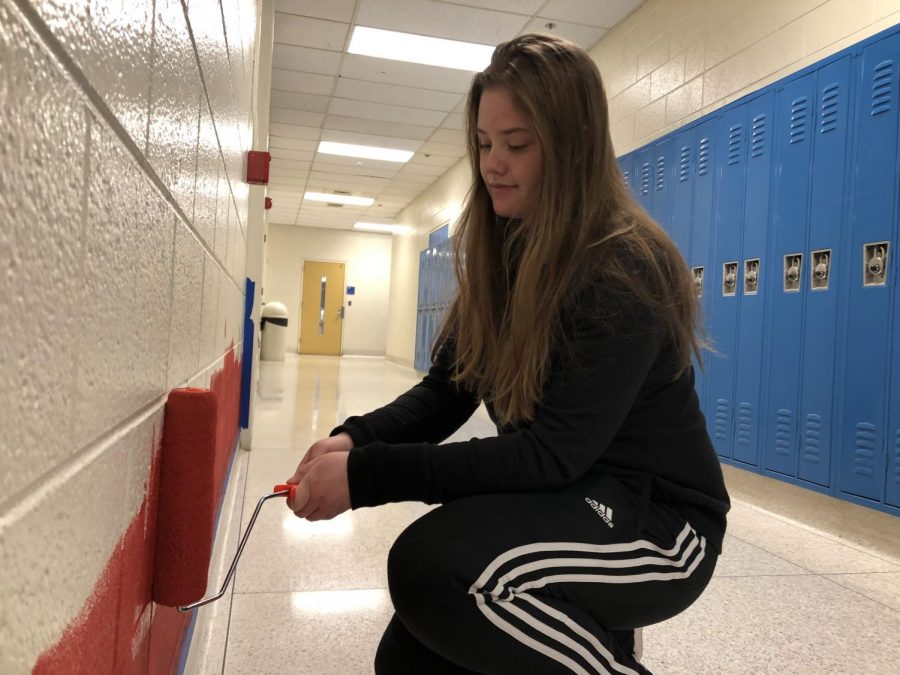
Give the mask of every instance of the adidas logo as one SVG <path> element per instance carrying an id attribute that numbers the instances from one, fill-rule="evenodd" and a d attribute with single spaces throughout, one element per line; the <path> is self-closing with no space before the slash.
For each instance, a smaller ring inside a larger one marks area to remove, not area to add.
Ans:
<path id="1" fill-rule="evenodd" d="M 590 498 L 585 497 L 585 500 L 591 507 L 604 521 L 610 528 L 614 527 L 612 519 L 613 515 L 613 511 L 611 507 L 608 507 Z"/>

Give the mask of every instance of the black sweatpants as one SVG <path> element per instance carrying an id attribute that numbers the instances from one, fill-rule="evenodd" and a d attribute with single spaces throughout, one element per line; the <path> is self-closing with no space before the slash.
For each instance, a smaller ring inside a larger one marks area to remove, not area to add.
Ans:
<path id="1" fill-rule="evenodd" d="M 395 542 L 388 559 L 389 590 L 396 612 L 383 637 L 374 662 L 377 675 L 445 675 L 471 673 L 534 675 L 610 673 L 628 675 L 650 672 L 633 659 L 631 639 L 633 629 L 666 620 L 690 606 L 709 583 L 718 555 L 676 510 L 654 499 L 647 480 L 628 485 L 609 475 L 594 475 L 558 493 L 484 495 L 461 499 L 438 507 L 410 525 Z"/>

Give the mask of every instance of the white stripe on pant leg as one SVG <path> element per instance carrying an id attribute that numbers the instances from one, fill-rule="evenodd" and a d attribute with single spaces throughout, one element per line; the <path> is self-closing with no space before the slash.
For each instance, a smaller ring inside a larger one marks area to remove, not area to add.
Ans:
<path id="1" fill-rule="evenodd" d="M 469 592 L 474 592 L 483 587 L 500 567 L 515 558 L 536 553 L 561 552 L 608 554 L 609 553 L 620 553 L 644 549 L 657 552 L 662 555 L 673 555 L 679 551 L 684 540 L 694 530 L 687 522 L 671 549 L 665 549 L 645 540 L 638 540 L 631 542 L 600 545 L 577 542 L 550 542 L 530 544 L 511 549 L 496 558 L 488 565 L 480 576 L 473 584 Z"/>
<path id="2" fill-rule="evenodd" d="M 630 575 L 578 574 L 564 574 L 552 575 L 528 582 L 508 590 L 515 594 L 529 591 L 536 588 L 540 588 L 552 583 L 597 583 L 620 584 L 640 583 L 648 581 L 673 581 L 689 578 L 705 555 L 705 539 L 701 537 L 700 551 L 688 569 L 678 572 L 661 573 L 653 572 Z"/>
<path id="3" fill-rule="evenodd" d="M 595 567 L 600 566 L 612 569 L 622 569 L 634 567 L 653 565 L 668 567 L 682 567 L 698 545 L 698 541 L 695 537 L 676 560 L 667 557 L 647 556 L 637 558 L 604 560 L 598 564 L 599 558 L 552 558 L 536 560 L 517 567 L 497 579 L 496 586 L 502 588 L 508 585 L 510 581 L 516 578 L 545 568 L 572 567 Z M 500 593 L 495 591 L 491 594 L 498 598 Z"/>
<path id="4" fill-rule="evenodd" d="M 586 640 L 616 672 L 626 675 L 638 675 L 637 671 L 617 661 L 615 657 L 600 640 L 566 614 L 540 601 L 536 598 L 528 594 L 515 596 L 529 603 L 541 611 L 567 626 L 571 631 Z"/>
<path id="5" fill-rule="evenodd" d="M 500 629 L 528 647 L 562 664 L 578 675 L 592 675 L 579 664 L 569 657 L 557 651 L 530 637 L 498 615 L 489 605 L 483 602 L 478 602 L 477 605 L 487 619 Z M 475 598 L 480 599 L 481 595 Z"/>

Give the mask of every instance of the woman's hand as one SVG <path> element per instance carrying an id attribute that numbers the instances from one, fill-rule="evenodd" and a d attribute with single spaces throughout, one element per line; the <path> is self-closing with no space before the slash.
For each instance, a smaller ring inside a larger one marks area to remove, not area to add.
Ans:
<path id="1" fill-rule="evenodd" d="M 345 431 L 332 437 L 328 437 L 315 442 L 308 450 L 298 465 L 294 475 L 286 481 L 289 484 L 296 484 L 300 482 L 301 471 L 303 467 L 318 458 L 329 453 L 338 452 L 348 452 L 353 446 L 352 438 Z"/>
<path id="2" fill-rule="evenodd" d="M 298 485 L 288 498 L 287 504 L 297 516 L 311 521 L 328 520 L 351 508 L 347 470 L 349 451 L 338 451 L 332 450 L 312 460 L 302 462 L 294 476 L 288 483 Z"/>

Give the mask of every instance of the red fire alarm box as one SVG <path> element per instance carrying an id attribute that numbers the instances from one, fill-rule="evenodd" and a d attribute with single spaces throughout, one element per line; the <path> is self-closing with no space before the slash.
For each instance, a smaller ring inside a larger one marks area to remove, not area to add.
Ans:
<path id="1" fill-rule="evenodd" d="M 264 207 L 266 211 L 272 208 L 272 203 L 273 205 L 272 199 L 269 197 L 265 197 L 264 203 Z"/>
<path id="2" fill-rule="evenodd" d="M 270 153 L 262 151 L 249 151 L 247 159 L 246 182 L 250 184 L 268 185 L 269 169 L 271 158 Z"/>

